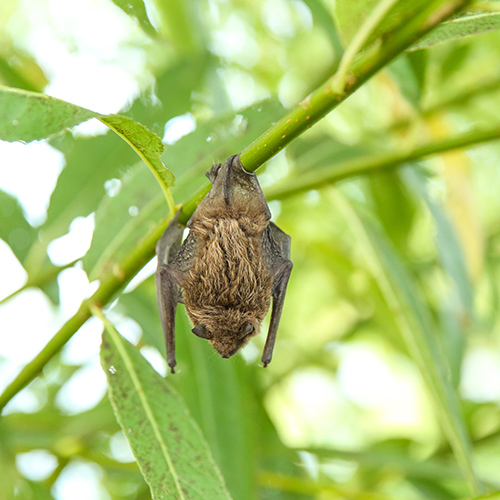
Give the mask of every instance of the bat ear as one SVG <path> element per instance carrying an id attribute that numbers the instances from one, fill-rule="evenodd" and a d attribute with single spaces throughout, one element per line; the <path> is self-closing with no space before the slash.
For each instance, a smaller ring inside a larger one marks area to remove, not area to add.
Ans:
<path id="1" fill-rule="evenodd" d="M 198 324 L 197 326 L 192 329 L 192 332 L 199 337 L 205 339 L 209 339 L 211 338 L 211 334 L 203 324 Z"/>
<path id="2" fill-rule="evenodd" d="M 222 165 L 222 164 L 219 163 L 217 164 L 212 165 L 211 169 L 205 174 L 206 176 L 210 181 L 213 184 Z"/>
<path id="3" fill-rule="evenodd" d="M 252 333 L 255 329 L 254 327 L 251 323 L 247 322 L 242 327 L 240 333 L 240 338 L 243 338 Z"/>

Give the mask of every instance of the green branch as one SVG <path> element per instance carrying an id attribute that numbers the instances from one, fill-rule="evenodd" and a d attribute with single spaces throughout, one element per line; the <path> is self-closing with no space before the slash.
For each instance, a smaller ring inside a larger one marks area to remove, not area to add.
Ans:
<path id="1" fill-rule="evenodd" d="M 341 92 L 334 92 L 332 87 L 335 76 L 317 89 L 249 146 L 241 152 L 241 160 L 247 170 L 252 172 L 280 151 L 290 142 L 327 114 L 398 55 L 426 33 L 469 3 L 467 0 L 433 0 L 396 32 L 392 33 L 379 44 L 367 49 L 346 71 L 346 86 Z M 90 317 L 90 305 L 101 307 L 108 303 L 154 255 L 155 244 L 168 224 L 168 220 L 164 219 L 146 235 L 129 256 L 109 274 L 104 277 L 99 288 L 92 297 L 83 301 L 77 313 L 69 319 L 35 358 L 28 363 L 0 396 L 0 410 L 21 390 L 38 375 L 49 361 Z M 209 190 L 208 182 L 184 204 L 179 219 L 181 223 L 187 222 L 199 202 Z"/>
<path id="2" fill-rule="evenodd" d="M 407 152 L 373 155 L 369 155 L 342 162 L 317 170 L 311 170 L 306 173 L 287 180 L 266 190 L 266 198 L 270 200 L 287 198 L 293 195 L 313 189 L 317 189 L 335 182 L 361 174 L 368 174 L 375 171 L 391 169 L 406 163 L 419 160 L 432 155 L 440 154 L 453 150 L 461 149 L 483 143 L 500 139 L 500 125 L 493 128 L 469 132 L 455 136 L 451 138 L 438 141 L 434 141 Z"/>

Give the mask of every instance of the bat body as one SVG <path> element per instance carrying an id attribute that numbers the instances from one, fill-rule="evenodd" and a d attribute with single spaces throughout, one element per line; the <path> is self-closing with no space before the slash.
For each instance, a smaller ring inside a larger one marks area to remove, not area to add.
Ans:
<path id="1" fill-rule="evenodd" d="M 167 348 L 167 361 L 173 373 L 176 364 L 175 353 L 175 310 L 178 302 L 183 302 L 194 327 L 192 331 L 199 337 L 209 340 L 222 357 L 227 358 L 233 355 L 256 334 L 272 302 L 273 306 L 269 331 L 262 359 L 265 367 L 271 360 L 288 281 L 293 266 L 290 260 L 290 237 L 270 221 L 271 214 L 255 174 L 247 172 L 242 166 L 238 156 L 231 157 L 223 164 L 214 164 L 207 174 L 213 187 L 200 204 L 187 224 L 190 233 L 182 244 L 183 228 L 179 226 L 178 215 L 172 220 L 157 245 L 158 266 L 156 276 L 158 302 Z"/>

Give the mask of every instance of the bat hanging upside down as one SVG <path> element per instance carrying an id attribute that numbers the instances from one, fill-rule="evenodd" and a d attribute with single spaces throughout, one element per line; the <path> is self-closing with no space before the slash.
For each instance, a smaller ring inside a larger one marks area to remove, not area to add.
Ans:
<path id="1" fill-rule="evenodd" d="M 166 340 L 167 360 L 173 374 L 176 363 L 175 352 L 175 312 L 178 301 L 183 303 L 194 327 L 191 331 L 199 337 L 209 340 L 222 357 L 227 358 L 233 355 L 257 333 L 272 301 L 273 305 L 269 330 L 262 358 L 265 367 L 271 360 L 288 281 L 293 265 L 289 259 L 291 238 L 270 221 L 271 214 L 255 174 L 245 171 L 238 156 L 231 156 L 224 164 L 214 164 L 206 175 L 212 183 L 211 190 L 202 201 L 187 224 L 190 232 L 182 244 L 183 227 L 178 224 L 178 212 L 157 244 L 158 267 L 155 275 L 160 316 Z"/>

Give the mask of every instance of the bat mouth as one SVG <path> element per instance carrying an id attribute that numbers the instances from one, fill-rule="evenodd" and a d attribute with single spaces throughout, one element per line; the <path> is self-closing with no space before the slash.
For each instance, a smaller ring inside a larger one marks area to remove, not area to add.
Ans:
<path id="1" fill-rule="evenodd" d="M 219 353 L 222 358 L 226 359 L 231 357 L 236 354 L 242 345 L 243 344 L 236 344 L 238 345 L 230 344 L 231 345 L 225 344 L 218 344 L 216 345 L 212 344 L 215 350 Z"/>

